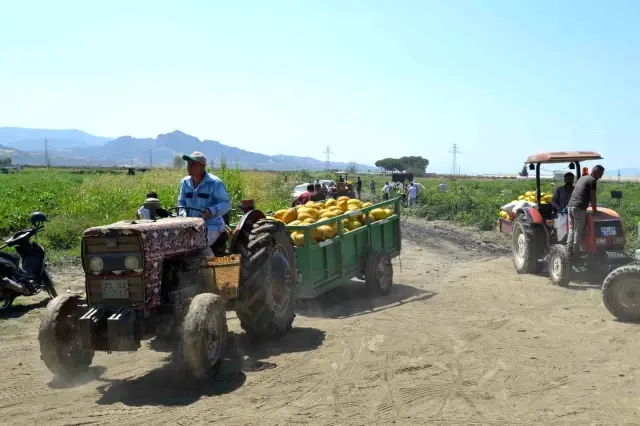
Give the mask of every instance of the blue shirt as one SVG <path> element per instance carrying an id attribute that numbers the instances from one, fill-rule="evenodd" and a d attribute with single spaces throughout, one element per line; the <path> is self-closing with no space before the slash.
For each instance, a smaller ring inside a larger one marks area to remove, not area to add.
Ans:
<path id="1" fill-rule="evenodd" d="M 224 183 L 217 177 L 206 172 L 197 189 L 194 187 L 193 179 L 189 176 L 182 179 L 180 186 L 180 191 L 178 199 L 178 206 L 194 208 L 204 211 L 208 209 L 211 213 L 212 217 L 206 220 L 206 224 L 209 231 L 225 232 L 225 226 L 223 217 L 231 208 L 231 204 Z M 193 210 L 184 210 L 179 210 L 181 216 L 194 217 L 202 217 L 203 213 Z"/>

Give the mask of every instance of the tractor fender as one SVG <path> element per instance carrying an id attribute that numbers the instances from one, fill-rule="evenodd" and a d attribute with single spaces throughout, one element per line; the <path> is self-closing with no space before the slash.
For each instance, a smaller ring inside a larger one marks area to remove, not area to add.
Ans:
<path id="1" fill-rule="evenodd" d="M 237 240 L 242 231 L 245 231 L 248 226 L 259 220 L 266 218 L 265 214 L 259 210 L 251 210 L 243 215 L 233 232 L 231 243 L 231 247 L 234 247 Z"/>
<path id="2" fill-rule="evenodd" d="M 516 210 L 516 215 L 520 213 L 524 214 L 526 218 L 528 223 L 540 225 L 544 225 L 544 221 L 540 213 L 537 209 L 530 207 L 523 207 Z"/>
<path id="3" fill-rule="evenodd" d="M 542 240 L 541 243 L 544 244 L 545 250 L 548 250 L 551 244 L 551 240 L 548 228 L 545 225 L 544 221 L 540 213 L 537 209 L 530 207 L 523 207 L 516 210 L 516 215 L 524 216 L 529 224 L 536 225 L 536 228 L 540 229 L 544 232 L 541 235 Z"/>

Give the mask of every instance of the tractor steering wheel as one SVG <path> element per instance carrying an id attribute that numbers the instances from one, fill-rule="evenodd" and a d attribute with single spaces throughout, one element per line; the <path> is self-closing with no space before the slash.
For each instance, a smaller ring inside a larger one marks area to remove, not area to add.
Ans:
<path id="1" fill-rule="evenodd" d="M 200 213 L 204 216 L 205 213 L 206 212 L 200 209 L 189 207 L 172 207 L 166 210 L 167 216 L 168 217 L 176 217 L 180 216 L 178 214 L 179 210 L 183 209 L 186 210 L 191 210 L 196 211 Z"/>

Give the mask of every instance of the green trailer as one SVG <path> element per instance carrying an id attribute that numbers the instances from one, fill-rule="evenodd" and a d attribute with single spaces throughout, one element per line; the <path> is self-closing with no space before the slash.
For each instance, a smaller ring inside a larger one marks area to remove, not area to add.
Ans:
<path id="1" fill-rule="evenodd" d="M 295 254 L 298 273 L 298 288 L 297 297 L 303 299 L 314 298 L 339 286 L 349 280 L 356 277 L 364 279 L 370 291 L 376 294 L 386 295 L 390 292 L 393 279 L 393 271 L 391 259 L 399 255 L 401 250 L 400 207 L 401 197 L 385 201 L 320 222 L 304 226 L 285 226 L 289 232 L 298 231 L 304 233 L 304 246 L 295 247 Z M 337 233 L 333 238 L 311 245 L 311 231 L 319 226 L 337 224 Z M 345 232 L 341 219 L 362 215 L 366 216 L 366 224 L 360 228 Z M 368 213 L 377 208 L 388 208 L 394 211 L 393 215 L 381 220 L 372 222 Z"/>

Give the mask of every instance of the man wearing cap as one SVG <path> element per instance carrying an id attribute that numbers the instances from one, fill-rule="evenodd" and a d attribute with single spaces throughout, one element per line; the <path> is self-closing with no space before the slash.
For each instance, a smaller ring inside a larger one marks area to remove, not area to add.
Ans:
<path id="1" fill-rule="evenodd" d="M 224 184 L 219 178 L 206 172 L 206 160 L 205 155 L 197 151 L 189 155 L 183 155 L 182 159 L 187 162 L 187 169 L 189 176 L 182 178 L 178 200 L 178 207 L 187 207 L 192 209 L 179 209 L 179 215 L 190 217 L 204 217 L 208 232 L 208 245 L 212 246 L 225 231 L 225 224 L 223 216 L 231 210 L 231 203 Z M 204 214 L 199 211 L 204 211 Z"/>

